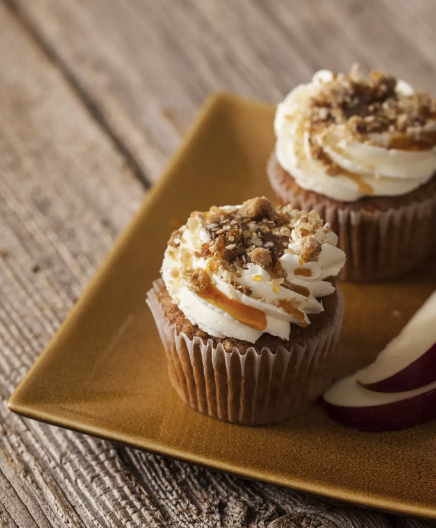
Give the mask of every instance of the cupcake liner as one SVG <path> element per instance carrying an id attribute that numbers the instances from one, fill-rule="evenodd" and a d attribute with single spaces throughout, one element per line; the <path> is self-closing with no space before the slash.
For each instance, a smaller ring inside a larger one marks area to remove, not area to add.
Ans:
<path id="1" fill-rule="evenodd" d="M 338 246 L 347 254 L 347 261 L 339 276 L 341 280 L 358 281 L 374 281 L 397 277 L 421 263 L 436 250 L 436 238 L 433 233 L 436 222 L 436 194 L 424 200 L 417 201 L 395 208 L 390 208 L 385 211 L 362 208 L 358 211 L 344 204 L 338 205 L 328 198 L 314 193 L 295 194 L 277 174 L 277 161 L 274 155 L 269 159 L 268 174 L 271 185 L 278 199 L 284 204 L 291 203 L 294 207 L 305 211 L 316 210 L 324 221 L 330 223 L 332 230 L 339 235 Z"/>
<path id="2" fill-rule="evenodd" d="M 291 417 L 302 411 L 328 388 L 334 379 L 338 353 L 335 348 L 339 336 L 344 310 L 342 295 L 338 292 L 339 300 L 334 318 L 330 324 L 307 341 L 304 347 L 295 343 L 289 351 L 280 345 L 274 352 L 265 346 L 260 352 L 251 347 L 243 354 L 235 347 L 230 351 L 226 351 L 221 343 L 215 344 L 212 338 L 205 343 L 200 337 L 190 339 L 182 332 L 178 333 L 175 326 L 165 317 L 157 296 L 163 284 L 161 279 L 154 282 L 147 296 L 147 302 L 153 314 L 166 354 L 170 379 L 179 397 L 192 408 L 210 416 L 230 422 L 248 425 L 257 425 L 277 422 Z"/>

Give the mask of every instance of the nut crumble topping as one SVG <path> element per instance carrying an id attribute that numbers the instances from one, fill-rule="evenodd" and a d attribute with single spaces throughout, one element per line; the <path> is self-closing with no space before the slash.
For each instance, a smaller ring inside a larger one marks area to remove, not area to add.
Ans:
<path id="1" fill-rule="evenodd" d="M 311 101 L 308 124 L 310 131 L 318 133 L 337 125 L 344 125 L 349 137 L 369 143 L 378 144 L 375 135 L 389 133 L 388 148 L 407 150 L 425 150 L 433 148 L 436 144 L 436 99 L 424 93 L 416 93 L 409 95 L 401 95 L 397 89 L 397 78 L 374 69 L 365 77 L 358 66 L 354 66 L 349 74 L 336 74 L 332 80 L 323 83 Z M 312 145 L 312 155 L 322 161 L 326 161 L 317 145 Z"/>
<path id="2" fill-rule="evenodd" d="M 271 219 L 275 214 L 274 208 L 271 203 L 267 198 L 263 197 L 259 197 L 252 199 L 245 202 L 244 203 L 238 212 L 240 216 L 247 218 L 257 218 L 262 217 L 266 219 Z"/>
<path id="3" fill-rule="evenodd" d="M 176 229 L 178 230 L 173 231 L 168 242 L 168 245 L 178 248 L 180 244 L 182 235 L 183 235 L 183 231 L 180 229 Z"/>
<path id="4" fill-rule="evenodd" d="M 253 250 L 249 253 L 249 257 L 252 263 L 256 264 L 264 268 L 264 269 L 268 269 L 272 264 L 272 258 L 270 250 L 266 248 L 260 248 L 260 247 Z"/>
<path id="5" fill-rule="evenodd" d="M 300 265 L 317 260 L 323 243 L 329 243 L 329 224 L 324 225 L 318 214 L 314 211 L 306 213 L 293 209 L 291 205 L 274 207 L 266 197 L 248 200 L 239 208 L 221 208 L 213 207 L 205 213 L 193 212 L 188 223 L 188 228 L 198 222 L 210 237 L 210 241 L 201 244 L 201 251 L 195 251 L 194 256 L 198 258 L 204 258 L 207 263 L 206 269 L 186 270 L 183 277 L 192 284 L 193 290 L 200 291 L 207 286 L 208 272 L 215 273 L 227 282 L 246 295 L 251 295 L 252 291 L 250 287 L 239 285 L 234 279 L 241 276 L 242 270 L 247 268 L 250 263 L 257 265 L 268 271 L 273 281 L 272 285 L 275 290 L 283 283 L 286 275 L 279 262 L 280 257 L 287 253 L 298 254 Z M 183 233 L 182 228 L 171 235 L 169 244 L 176 247 Z M 291 286 L 284 286 L 290 289 L 295 289 Z"/>

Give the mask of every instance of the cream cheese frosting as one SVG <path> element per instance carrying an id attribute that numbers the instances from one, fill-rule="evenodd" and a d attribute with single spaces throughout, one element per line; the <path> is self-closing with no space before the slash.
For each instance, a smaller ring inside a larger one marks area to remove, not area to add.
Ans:
<path id="1" fill-rule="evenodd" d="M 337 237 L 330 229 L 329 224 L 324 225 L 316 212 L 302 213 L 289 206 L 274 208 L 266 198 L 258 198 L 246 202 L 241 206 L 229 206 L 213 208 L 207 213 L 194 212 L 184 226 L 174 233 L 165 253 L 162 269 L 162 276 L 170 297 L 188 319 L 210 335 L 221 338 L 231 337 L 254 343 L 265 332 L 288 341 L 293 324 L 304 326 L 310 323 L 309 315 L 323 312 L 322 298 L 334 292 L 335 286 L 327 278 L 337 276 L 345 262 L 345 253 L 337 247 Z"/>
<path id="2" fill-rule="evenodd" d="M 381 132 L 369 132 L 362 135 L 349 133 L 350 128 L 347 124 L 347 119 L 336 122 L 330 119 L 323 128 L 309 126 L 311 107 L 322 90 L 337 78 L 331 71 L 321 70 L 315 74 L 310 83 L 300 85 L 291 91 L 282 103 L 278 105 L 274 123 L 274 128 L 277 140 L 275 149 L 276 157 L 280 165 L 293 177 L 299 186 L 337 200 L 351 202 L 368 195 L 379 196 L 393 196 L 406 194 L 427 182 L 436 171 L 436 149 L 433 144 L 430 148 L 408 149 L 392 148 L 392 138 L 399 138 L 401 133 L 392 126 Z M 403 81 L 396 81 L 393 93 L 386 104 L 403 100 L 408 103 L 414 92 L 411 86 Z M 425 123 L 425 130 L 434 134 L 436 123 L 433 115 Z M 329 174 L 324 163 L 325 158 L 335 165 L 335 175 Z M 370 124 L 372 116 L 366 112 L 365 120 Z M 314 146 L 323 155 L 314 157 Z M 327 115 L 328 106 L 323 111 Z M 416 120 L 420 127 L 422 121 Z M 360 83 L 365 82 L 362 76 Z"/>

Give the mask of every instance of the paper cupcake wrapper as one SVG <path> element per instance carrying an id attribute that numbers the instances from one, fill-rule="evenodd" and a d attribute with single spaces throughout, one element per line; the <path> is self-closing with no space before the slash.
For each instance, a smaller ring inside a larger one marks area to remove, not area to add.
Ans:
<path id="1" fill-rule="evenodd" d="M 276 174 L 277 161 L 274 155 L 269 160 L 268 171 L 270 183 L 279 200 L 285 204 L 291 203 L 294 207 L 305 211 L 316 210 L 325 222 L 329 222 L 333 230 L 339 237 L 338 246 L 346 253 L 347 261 L 339 276 L 341 280 L 358 281 L 374 281 L 396 277 L 410 270 L 422 262 L 436 250 L 436 238 L 434 234 L 436 223 L 436 195 L 427 199 L 385 211 L 353 210 L 345 206 L 338 207 L 327 198 L 322 201 L 308 197 L 295 195 Z"/>
<path id="2" fill-rule="evenodd" d="M 339 335 L 343 317 L 344 305 L 340 291 L 336 314 L 331 323 L 316 335 L 306 341 L 305 345 L 294 344 L 289 351 L 281 346 L 273 351 L 264 346 L 260 352 L 251 346 L 244 355 L 236 348 L 227 352 L 221 343 L 216 343 L 210 338 L 206 343 L 198 337 L 190 339 L 182 332 L 178 333 L 176 329 L 165 316 L 157 297 L 163 283 L 157 279 L 147 295 L 147 302 L 153 314 L 167 356 L 170 379 L 179 397 L 192 408 L 210 416 L 230 422 L 248 425 L 258 425 L 281 421 L 296 415 L 328 389 L 334 378 L 339 353 L 335 348 Z"/>

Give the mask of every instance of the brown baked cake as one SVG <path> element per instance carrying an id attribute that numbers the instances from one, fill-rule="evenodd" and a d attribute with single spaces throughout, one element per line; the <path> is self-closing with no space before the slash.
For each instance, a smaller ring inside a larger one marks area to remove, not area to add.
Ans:
<path id="1" fill-rule="evenodd" d="M 398 276 L 419 264 L 436 249 L 436 239 L 431 232 L 436 221 L 436 99 L 414 91 L 408 84 L 384 73 L 373 71 L 365 78 L 358 68 L 353 68 L 350 74 L 333 74 L 327 71 L 317 72 L 311 83 L 296 87 L 278 107 L 274 124 L 277 139 L 275 151 L 268 164 L 268 173 L 271 184 L 280 202 L 305 210 L 316 210 L 339 236 L 339 247 L 347 253 L 347 262 L 339 277 L 346 280 L 363 281 L 379 280 Z"/>
<path id="2" fill-rule="evenodd" d="M 334 279 L 345 263 L 345 253 L 336 247 L 337 237 L 315 212 L 304 213 L 287 206 L 273 207 L 267 198 L 254 198 L 239 206 L 212 207 L 208 212 L 193 212 L 186 224 L 170 236 L 162 268 L 162 280 L 156 281 L 148 296 L 148 303 L 154 315 L 167 356 L 171 381 L 181 399 L 196 410 L 217 418 L 241 424 L 254 425 L 279 421 L 291 417 L 305 408 L 329 387 L 334 377 L 338 359 L 335 349 L 343 314 L 343 302 L 335 287 Z"/>

